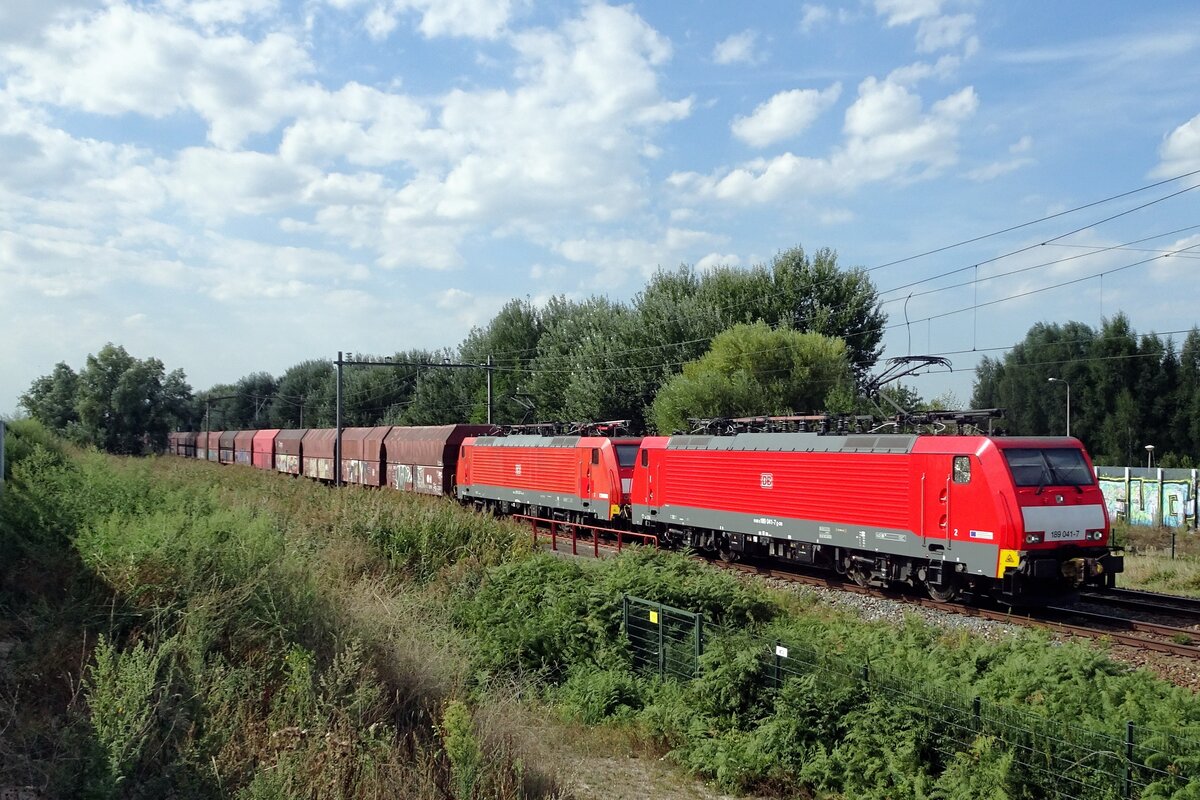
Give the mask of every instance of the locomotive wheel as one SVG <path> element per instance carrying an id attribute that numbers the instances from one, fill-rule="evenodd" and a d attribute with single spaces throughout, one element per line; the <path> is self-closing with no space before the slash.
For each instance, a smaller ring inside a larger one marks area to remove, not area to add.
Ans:
<path id="1" fill-rule="evenodd" d="M 961 589 L 961 583 L 956 580 L 952 580 L 946 587 L 939 587 L 927 583 L 926 588 L 930 598 L 936 602 L 943 603 L 947 603 L 955 601 L 958 597 Z"/>

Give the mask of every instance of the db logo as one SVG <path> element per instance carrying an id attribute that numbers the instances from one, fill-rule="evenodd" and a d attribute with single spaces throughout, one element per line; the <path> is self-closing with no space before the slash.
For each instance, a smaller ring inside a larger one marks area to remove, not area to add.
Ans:
<path id="1" fill-rule="evenodd" d="M 760 473 L 760 487 L 763 488 L 769 489 L 773 487 L 773 473 Z"/>

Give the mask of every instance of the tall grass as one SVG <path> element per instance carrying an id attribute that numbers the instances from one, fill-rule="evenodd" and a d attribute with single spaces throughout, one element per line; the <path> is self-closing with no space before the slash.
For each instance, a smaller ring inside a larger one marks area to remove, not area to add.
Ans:
<path id="1" fill-rule="evenodd" d="M 1135 526 L 1119 522 L 1114 525 L 1114 537 L 1125 549 L 1125 571 L 1117 578 L 1118 585 L 1124 588 L 1138 589 L 1200 597 L 1200 533 L 1194 530 L 1159 527 Z M 1174 557 L 1172 557 L 1172 541 L 1174 541 Z"/>
<path id="2" fill-rule="evenodd" d="M 478 582 L 470 576 L 523 550 L 513 528 L 502 527 L 447 504 L 385 492 L 336 491 L 277 475 L 169 460 L 128 461 L 91 454 L 70 455 L 38 444 L 21 456 L 0 510 L 1 554 L 88 585 L 69 627 L 76 640 L 73 660 L 37 649 L 34 624 L 7 669 L 0 670 L 0 710 L 22 720 L 7 730 L 21 746 L 1 750 L 0 785 L 34 783 L 55 796 L 140 797 L 545 797 L 555 795 L 554 783 L 532 770 L 501 739 L 472 737 L 474 710 L 454 699 L 466 682 L 465 645 L 439 626 L 422 625 L 438 617 L 442 592 L 421 589 L 442 574 L 453 584 Z M 71 671 L 69 697 L 43 690 L 22 667 Z M 461 747 L 452 753 L 437 732 L 449 717 L 457 742 L 477 741 L 477 765 L 467 771 Z M 22 611 L 54 604 L 54 596 L 31 585 L 23 595 L 8 594 L 5 603 Z M 48 614 L 41 625 L 62 625 L 62 615 Z"/>

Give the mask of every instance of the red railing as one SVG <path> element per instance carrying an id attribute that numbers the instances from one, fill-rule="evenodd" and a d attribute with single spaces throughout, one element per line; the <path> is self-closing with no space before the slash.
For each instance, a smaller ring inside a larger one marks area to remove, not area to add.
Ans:
<path id="1" fill-rule="evenodd" d="M 620 553 L 626 540 L 638 540 L 636 543 L 658 547 L 658 535 L 536 517 L 528 515 L 513 515 L 514 519 L 524 520 L 530 523 L 533 543 L 536 548 L 539 536 L 549 536 L 553 551 L 558 551 L 558 536 L 570 537 L 572 555 L 578 555 L 579 531 L 589 531 L 594 557 L 599 558 L 600 547 L 613 548 L 613 544 L 601 542 L 601 534 L 606 534 L 616 538 L 615 550 Z M 564 529 L 562 533 L 559 532 L 560 527 Z"/>

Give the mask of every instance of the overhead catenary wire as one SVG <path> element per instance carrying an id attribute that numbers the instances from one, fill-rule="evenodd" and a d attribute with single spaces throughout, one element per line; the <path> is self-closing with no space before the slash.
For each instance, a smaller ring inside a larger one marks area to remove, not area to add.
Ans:
<path id="1" fill-rule="evenodd" d="M 1006 272 L 993 274 L 911 295 L 915 297 L 925 296 L 968 286 L 977 286 L 981 283 L 1016 274 L 1049 267 L 1110 251 L 1125 249 L 1127 245 L 1139 243 L 1198 229 L 1200 225 L 1191 225 L 1133 240 L 1122 245 L 1108 246 L 1099 246 L 1091 252 L 1052 260 Z M 609 351 L 604 352 L 610 358 L 624 355 L 686 346 L 711 341 L 710 335 L 705 337 Z M 999 261 L 1001 256 L 941 273 L 886 290 L 878 291 L 876 295 L 884 295 L 925 284 L 951 275 L 973 270 L 977 271 L 979 265 Z M 977 304 L 945 314 L 912 320 L 908 323 L 923 322 L 996 304 L 1001 300 Z M 1161 257 L 1195 257 L 1188 253 L 1195 245 L 1174 250 L 1154 251 Z M 1150 258 L 1127 265 L 1093 274 L 1088 278 L 1101 276 L 1152 262 L 1158 258 Z M 877 329 L 869 329 L 854 335 L 866 335 L 877 330 L 884 331 L 902 327 L 897 324 Z M 906 297 L 879 299 L 878 306 L 901 301 Z M 1009 255 L 1025 252 L 1043 244 L 1051 244 L 1051 241 L 1012 251 Z M 834 313 L 848 309 L 849 303 L 827 309 Z M 505 371 L 504 360 L 496 360 L 498 371 Z M 1070 281 L 1047 288 L 1058 288 L 1078 281 Z M 516 361 L 519 370 L 533 359 L 529 361 Z M 735 308 L 748 305 L 750 301 L 731 306 Z M 759 297 L 758 302 L 765 302 L 770 296 Z M 669 366 L 674 362 L 667 362 L 663 366 Z"/>
<path id="2" fill-rule="evenodd" d="M 1200 223 L 1133 240 L 1120 245 L 1102 246 L 1085 246 L 1091 248 L 1089 252 L 1052 260 L 1002 273 L 996 273 L 972 280 L 902 297 L 881 300 L 880 305 L 897 302 L 912 296 L 920 296 L 979 283 L 1019 273 L 1061 264 L 1110 251 L 1119 251 L 1133 249 L 1128 246 L 1166 237 L 1193 230 L 1200 229 Z M 957 268 L 886 290 L 880 290 L 879 295 L 889 294 L 922 285 L 943 278 L 964 272 L 975 270 L 984 262 Z M 1179 255 L 1189 247 L 1173 250 L 1157 250 L 1140 252 L 1153 252 L 1162 255 Z M 1055 244 L 1055 246 L 1073 246 L 1071 245 Z M 1077 247 L 1086 247 L 1081 245 L 1073 245 Z"/>
<path id="3" fill-rule="evenodd" d="M 868 273 L 887 267 L 897 265 L 1042 223 L 1199 174 L 1200 170 L 1195 170 L 1056 213 L 875 266 L 863 270 Z M 1074 234 L 1165 201 L 1197 188 L 1197 184 L 1177 191 L 1043 241 L 970 265 L 878 293 L 886 294 L 932 281 L 959 272 L 975 269 L 980 265 L 990 263 L 1043 246 L 1051 245 L 1064 246 L 1060 240 Z M 1155 260 L 1147 259 L 1140 262 L 1008 297 L 915 320 L 919 323 L 989 306 L 1113 273 Z M 621 350 L 605 351 L 609 358 L 641 352 L 683 347 L 708 341 L 712 337 L 700 337 L 692 340 L 677 341 Z M 1080 257 L 1074 256 L 972 281 L 923 292 L 916 296 L 922 296 L 1008 275 L 1045 267 Z M 537 347 L 497 354 L 494 369 L 499 372 L 525 371 L 526 360 L 517 360 L 517 367 L 507 367 L 501 362 L 514 356 L 537 352 Z M 725 313 L 768 300 L 770 295 L 745 298 L 742 302 L 714 308 L 715 313 Z M 659 363 L 626 367 L 610 368 L 614 371 L 634 369 L 657 370 L 679 366 L 687 362 L 677 361 L 664 361 Z M 1191 226 L 1170 232 L 1140 239 L 1120 246 L 1104 247 L 1085 255 L 1092 255 L 1192 229 L 1199 226 Z M 849 336 L 863 336 L 880 330 L 884 331 L 899 328 L 899 324 L 856 332 L 849 332 Z M 305 398 L 276 395 L 276 399 L 299 406 Z M 1183 255 L 1186 248 L 1163 254 L 1168 256 Z M 879 301 L 880 306 L 897 299 Z M 356 394 L 348 399 L 356 399 Z"/>
<path id="4" fill-rule="evenodd" d="M 1172 176 L 1155 182 L 1062 211 L 939 247 L 906 257 L 863 269 L 863 273 L 869 273 L 891 266 L 904 263 L 1019 230 L 1118 200 L 1180 180 L 1200 174 L 1200 169 Z M 1064 238 L 1153 206 L 1199 188 L 1200 182 L 1065 232 L 1056 236 L 962 267 L 947 274 L 970 269 L 1017 255 L 1039 247 L 1055 244 Z M 536 352 L 536 348 L 528 348 L 523 350 L 503 352 L 494 355 L 498 362 L 512 357 Z M 760 298 L 752 298 L 723 308 L 728 311 L 769 299 L 769 295 Z M 945 276 L 943 274 L 880 293 L 885 294 Z M 1168 234 L 1161 234 L 1151 238 L 1160 238 Z"/>
<path id="5" fill-rule="evenodd" d="M 1067 237 L 1169 200 L 1200 187 L 1200 182 L 1138 205 L 1038 242 L 935 276 L 876 293 L 881 295 L 929 282 L 956 272 L 977 269 L 982 265 L 996 262 L 1031 250 L 1037 247 L 1054 245 Z M 1104 204 L 1199 174 L 1200 170 L 1193 170 L 1069 209 L 982 235 L 863 270 L 866 274 L 886 266 L 911 261 L 921 257 L 1031 226 Z M 1137 243 L 1190 230 L 1200 226 L 1188 226 L 1175 231 L 1142 238 L 1126 244 Z M 649 347 L 665 348 L 695 343 L 697 340 L 681 343 L 673 342 Z M 609 356 L 621 355 L 635 350 L 611 351 Z M 994 275 L 979 279 L 984 281 L 998 276 Z M 881 305 L 896 300 L 880 300 Z M 1044 266 L 1062 262 L 1047 262 Z M 1110 248 L 1103 248 L 1099 253 Z"/>
<path id="6" fill-rule="evenodd" d="M 1200 174 L 1200 168 L 1170 177 L 1165 179 L 1072 208 L 998 230 L 935 248 L 916 254 L 877 265 L 866 269 L 868 273 L 943 252 L 1029 227 L 1091 208 L 1180 180 Z M 1197 187 L 1193 186 L 1184 191 Z"/>
<path id="7" fill-rule="evenodd" d="M 1200 174 L 1200 170 L 1193 170 L 1157 182 L 1033 220 L 967 239 L 863 270 L 869 273 L 886 267 L 911 261 L 1028 227 L 1101 205 L 1179 180 Z M 1200 186 L 1195 184 L 1043 241 L 973 264 L 876 294 L 886 294 L 935 280 L 1043 246 L 1068 246 L 1061 243 L 1061 239 L 1176 197 Z M 934 315 L 912 321 L 920 323 L 990 306 L 1093 279 L 1172 256 L 1186 257 L 1191 247 L 1162 253 L 1155 257 L 1072 280 Z M 1007 273 L 986 276 L 972 281 L 922 292 L 919 296 L 952 289 L 1092 255 L 1193 229 L 1200 226 L 1189 226 L 1174 231 L 1140 239 L 1119 246 L 1102 247 L 1091 252 L 1023 268 Z M 537 347 L 497 354 L 493 370 L 500 373 L 528 372 L 532 359 L 514 359 L 512 356 L 537 352 Z M 710 335 L 689 340 L 667 342 L 635 348 L 605 350 L 605 356 L 610 358 L 642 352 L 680 348 L 712 340 Z M 661 370 L 680 366 L 687 361 L 663 360 L 656 363 L 599 369 L 600 372 L 639 370 Z M 714 306 L 714 313 L 725 313 L 769 300 L 770 294 L 748 298 L 725 306 Z M 847 338 L 865 335 L 900 328 L 900 323 L 847 332 Z M 275 398 L 296 406 L 304 401 L 305 397 L 276 395 Z M 550 370 L 551 374 L 569 373 L 575 370 Z M 880 300 L 879 305 L 896 301 Z M 844 310 L 846 305 L 831 310 Z M 375 394 L 373 387 L 368 393 Z"/>
<path id="8" fill-rule="evenodd" d="M 1017 293 L 993 300 L 964 307 L 918 319 L 913 322 L 922 322 L 967 312 L 977 308 L 989 307 L 1047 291 L 1095 279 L 1099 276 L 1119 272 L 1171 256 L 1175 253 L 1190 250 L 1200 247 L 1200 243 L 1171 253 L 1150 258 L 1051 285 Z M 681 361 L 668 361 L 654 364 L 611 367 L 598 367 L 588 370 L 593 373 L 610 373 L 661 369 L 665 367 L 680 366 L 689 362 Z M 842 335 L 843 339 L 904 327 L 905 322 L 854 332 L 848 332 Z M 573 374 L 579 370 L 573 368 L 564 370 L 540 369 L 539 372 L 554 374 Z M 746 355 L 762 354 L 770 351 L 748 351 Z M 506 371 L 506 368 L 498 367 L 498 371 Z"/>

